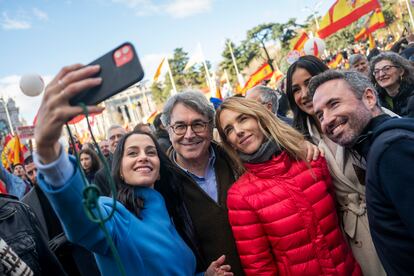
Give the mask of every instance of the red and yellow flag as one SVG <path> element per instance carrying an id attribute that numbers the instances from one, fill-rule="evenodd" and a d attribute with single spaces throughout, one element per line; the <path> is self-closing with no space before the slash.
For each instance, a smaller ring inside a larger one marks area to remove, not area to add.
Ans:
<path id="1" fill-rule="evenodd" d="M 347 26 L 369 12 L 381 7 L 378 0 L 337 0 L 331 7 L 326 15 L 322 19 L 320 23 L 320 29 L 318 32 L 318 36 L 323 39 L 331 35 L 341 29 Z"/>
<path id="2" fill-rule="evenodd" d="M 255 86 L 259 83 L 264 80 L 270 79 L 272 76 L 273 72 L 269 64 L 265 63 L 256 71 L 252 74 L 247 82 L 241 91 L 243 96 L 250 88 L 251 88 Z"/>
<path id="3" fill-rule="evenodd" d="M 158 79 L 161 73 L 161 71 L 163 64 L 165 60 L 165 57 L 164 57 L 158 67 L 154 75 L 153 81 L 156 82 Z"/>
<path id="4" fill-rule="evenodd" d="M 157 111 L 159 110 L 155 110 L 147 119 L 147 123 L 152 124 L 153 124 L 155 118 L 159 112 Z"/>
<path id="5" fill-rule="evenodd" d="M 3 166 L 8 169 L 11 165 L 22 164 L 23 164 L 24 159 L 24 155 L 28 150 L 25 145 L 21 145 L 18 135 L 15 135 L 15 136 L 5 143 L 1 156 Z"/>
<path id="6" fill-rule="evenodd" d="M 335 58 L 331 60 L 328 64 L 328 67 L 332 69 L 336 69 L 340 63 L 343 59 L 343 55 L 340 53 L 338 53 L 335 57 Z"/>
<path id="7" fill-rule="evenodd" d="M 365 27 L 361 29 L 361 31 L 354 37 L 355 41 L 356 41 L 368 38 L 368 34 L 372 33 L 377 30 L 386 26 L 386 25 L 383 13 L 382 13 L 381 9 L 376 9 L 372 14 L 368 20 Z"/>
<path id="8" fill-rule="evenodd" d="M 300 36 L 296 43 L 295 44 L 293 48 L 293 50 L 301 51 L 303 49 L 306 42 L 309 38 L 306 32 L 303 32 Z"/>

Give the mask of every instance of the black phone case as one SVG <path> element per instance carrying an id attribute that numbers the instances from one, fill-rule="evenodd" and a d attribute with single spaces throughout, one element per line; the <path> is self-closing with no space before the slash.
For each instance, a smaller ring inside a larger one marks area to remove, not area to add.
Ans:
<path id="1" fill-rule="evenodd" d="M 96 76 L 102 78 L 102 83 L 98 86 L 81 92 L 70 100 L 70 105 L 77 105 L 82 102 L 86 105 L 95 105 L 120 92 L 143 79 L 144 75 L 144 72 L 139 60 L 136 52 L 132 44 L 128 42 L 126 42 L 117 47 L 103 56 L 92 62 L 88 65 L 94 65 L 98 64 L 101 66 L 101 70 Z M 128 62 L 119 67 L 117 67 L 113 58 L 114 52 L 125 45 L 129 45 L 133 52 L 133 58 Z"/>

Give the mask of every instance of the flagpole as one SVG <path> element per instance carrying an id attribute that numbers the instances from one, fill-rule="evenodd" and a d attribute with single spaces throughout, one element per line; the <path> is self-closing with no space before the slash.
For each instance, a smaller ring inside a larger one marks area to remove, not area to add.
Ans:
<path id="1" fill-rule="evenodd" d="M 407 7 L 411 23 L 412 29 L 414 28 L 414 19 L 412 14 L 410 5 L 408 1 L 409 0 L 405 0 Z"/>
<path id="2" fill-rule="evenodd" d="M 173 95 L 178 93 L 177 92 L 177 91 L 173 77 L 170 66 L 168 59 L 169 58 L 166 58 L 166 62 L 169 75 L 171 83 L 172 83 L 173 91 Z"/>
<path id="3" fill-rule="evenodd" d="M 234 55 L 232 47 L 230 41 L 227 42 L 229 48 L 233 63 L 233 64 L 235 68 L 236 73 L 238 82 L 239 82 L 240 87 L 243 87 L 245 83 L 244 84 L 244 80 L 238 69 L 238 68 Z"/>
<path id="4" fill-rule="evenodd" d="M 202 58 L 202 62 L 205 70 L 206 75 L 207 83 L 210 89 L 210 93 L 212 94 L 212 91 L 215 91 L 215 86 L 213 82 L 212 81 L 207 65 L 204 56 L 204 52 L 203 54 L 202 48 L 200 43 L 198 43 L 198 47 L 199 47 Z"/>

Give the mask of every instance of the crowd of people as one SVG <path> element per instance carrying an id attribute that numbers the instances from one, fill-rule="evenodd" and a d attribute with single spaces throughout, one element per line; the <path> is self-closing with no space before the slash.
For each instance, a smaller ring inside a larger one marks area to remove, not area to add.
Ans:
<path id="1" fill-rule="evenodd" d="M 15 164 L 8 170 L 1 166 L 0 223 L 0 273 L 7 275 L 164 275 L 410 275 L 414 272 L 414 185 L 414 118 L 414 67 L 407 57 L 394 52 L 382 52 L 368 58 L 360 53 L 349 57 L 350 70 L 332 70 L 316 56 L 302 56 L 288 68 L 283 90 L 260 85 L 248 90 L 245 97 L 230 96 L 215 109 L 202 92 L 184 91 L 169 97 L 153 125 L 140 123 L 129 133 L 120 125 L 111 125 L 98 145 L 77 142 L 67 150 L 59 141 L 64 124 L 71 118 L 82 113 L 83 108 L 69 105 L 70 98 L 86 89 L 99 85 L 103 81 L 95 74 L 101 69 L 97 65 L 85 67 L 79 64 L 64 67 L 46 87 L 35 127 L 36 150 L 20 164 Z M 102 214 L 108 219 L 101 225 L 91 220 L 84 207 L 85 182 L 96 185 L 101 194 L 92 211 L 94 215 Z M 281 112 L 279 102 L 288 101 L 291 112 Z M 89 105 L 88 112 L 100 112 L 102 107 Z"/>

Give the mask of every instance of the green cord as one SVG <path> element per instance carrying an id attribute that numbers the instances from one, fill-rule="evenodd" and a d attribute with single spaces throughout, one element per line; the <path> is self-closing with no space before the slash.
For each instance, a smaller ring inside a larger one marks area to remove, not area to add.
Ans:
<path id="1" fill-rule="evenodd" d="M 87 121 L 88 128 L 95 146 L 98 152 L 98 156 L 104 167 L 105 173 L 109 181 L 113 199 L 112 204 L 112 209 L 108 216 L 104 218 L 98 203 L 99 197 L 101 193 L 99 187 L 94 184 L 89 183 L 82 168 L 80 170 L 82 178 L 85 184 L 83 191 L 83 206 L 88 219 L 95 223 L 99 224 L 99 226 L 104 233 L 105 237 L 108 242 L 109 246 L 121 275 L 127 276 L 125 270 L 118 252 L 110 235 L 105 225 L 106 222 L 114 215 L 116 208 L 116 197 L 117 193 L 114 181 L 110 174 L 109 166 L 98 145 L 94 137 L 88 118 L 88 111 L 86 106 L 84 103 L 80 103 Z M 79 157 L 71 131 L 67 123 L 66 126 L 74 150 L 78 168 L 81 168 Z M 98 218 L 94 211 L 92 210 L 97 210 Z"/>

